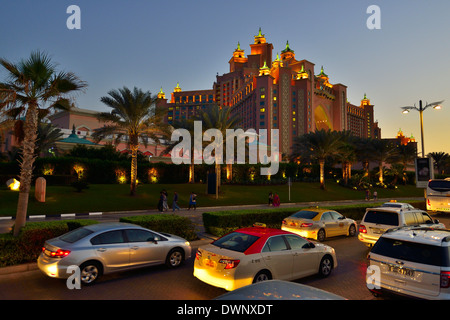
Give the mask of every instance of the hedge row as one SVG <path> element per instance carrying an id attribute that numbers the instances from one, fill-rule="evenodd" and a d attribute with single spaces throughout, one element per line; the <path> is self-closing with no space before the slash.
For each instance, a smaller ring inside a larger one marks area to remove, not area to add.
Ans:
<path id="1" fill-rule="evenodd" d="M 213 212 L 207 212 L 203 213 L 203 221 L 206 233 L 216 236 L 221 236 L 239 228 L 252 226 L 256 222 L 263 223 L 272 228 L 281 228 L 281 224 L 283 219 L 302 209 L 307 207 L 297 207 L 295 208 L 277 208 L 254 210 L 217 211 Z M 366 208 L 379 206 L 382 203 L 372 203 L 370 204 L 354 205 L 331 207 L 321 207 L 335 210 L 347 217 L 356 220 L 362 220 Z M 424 201 L 412 202 L 407 201 L 414 206 L 421 209 L 425 209 L 425 205 Z"/>
<path id="2" fill-rule="evenodd" d="M 75 229 L 87 225 L 98 222 L 91 220 L 66 220 L 64 221 L 38 222 L 29 222 L 22 228 L 19 236 L 15 237 L 10 233 L 0 235 L 0 267 L 10 266 L 23 263 L 36 262 L 39 255 L 46 240 L 56 237 Z"/>
<path id="3" fill-rule="evenodd" d="M 189 218 L 175 215 L 173 214 L 156 214 L 152 215 L 145 215 L 128 217 L 124 217 L 119 220 L 122 222 L 136 224 L 149 229 L 163 233 L 168 233 L 176 235 L 181 237 L 189 241 L 196 240 L 198 239 L 194 226 L 192 222 Z"/>
<path id="4" fill-rule="evenodd" d="M 40 254 L 46 240 L 54 238 L 77 228 L 88 225 L 99 223 L 94 220 L 81 220 L 47 221 L 49 222 L 29 222 L 22 228 L 19 237 L 14 237 L 12 233 L 0 234 L 0 267 L 4 267 L 9 266 L 26 263 L 35 262 Z M 193 224 L 189 218 L 166 214 L 162 215 L 152 215 L 121 218 L 120 221 L 138 225 L 160 232 L 170 233 L 184 238 L 190 241 L 198 239 Z"/>

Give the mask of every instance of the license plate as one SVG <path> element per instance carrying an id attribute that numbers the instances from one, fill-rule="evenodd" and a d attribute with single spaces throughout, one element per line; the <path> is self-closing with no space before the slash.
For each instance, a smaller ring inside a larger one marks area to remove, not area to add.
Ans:
<path id="1" fill-rule="evenodd" d="M 414 270 L 406 268 L 404 268 L 396 266 L 389 266 L 389 271 L 391 272 L 400 274 L 412 277 L 414 277 Z"/>
<path id="2" fill-rule="evenodd" d="M 386 231 L 384 229 L 374 228 L 372 228 L 372 232 L 376 234 L 382 234 Z"/>
<path id="3" fill-rule="evenodd" d="M 215 268 L 215 262 L 211 260 L 207 259 L 205 259 L 204 262 L 206 266 L 213 268 Z"/>

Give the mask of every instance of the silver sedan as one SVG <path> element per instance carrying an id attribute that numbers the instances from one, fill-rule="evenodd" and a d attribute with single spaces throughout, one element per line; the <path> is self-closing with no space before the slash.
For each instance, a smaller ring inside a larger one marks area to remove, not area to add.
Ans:
<path id="1" fill-rule="evenodd" d="M 180 237 L 164 233 L 159 233 L 136 225 L 124 223 L 100 223 L 79 228 L 63 235 L 46 241 L 38 260 L 38 268 L 48 276 L 56 278 L 68 278 L 73 272 L 73 268 L 79 267 L 81 284 L 91 284 L 103 274 L 159 264 L 165 264 L 171 268 L 178 267 L 183 261 L 191 257 L 191 247 L 188 241 Z"/>

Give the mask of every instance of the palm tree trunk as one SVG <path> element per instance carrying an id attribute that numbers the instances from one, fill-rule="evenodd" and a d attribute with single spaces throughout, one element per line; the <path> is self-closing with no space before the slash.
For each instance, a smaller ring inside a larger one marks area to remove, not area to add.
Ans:
<path id="1" fill-rule="evenodd" d="M 325 160 L 323 159 L 319 159 L 320 173 L 320 187 L 321 189 L 325 189 L 325 185 L 324 172 L 324 168 Z"/>
<path id="2" fill-rule="evenodd" d="M 380 184 L 383 184 L 384 179 L 383 176 L 383 165 L 382 161 L 379 165 L 379 180 Z"/>
<path id="3" fill-rule="evenodd" d="M 136 190 L 137 170 L 137 159 L 138 145 L 131 145 L 131 154 L 132 158 L 131 163 L 131 172 L 130 191 L 130 195 L 133 196 L 136 194 Z"/>
<path id="4" fill-rule="evenodd" d="M 37 103 L 30 103 L 26 116 L 24 127 L 24 138 L 22 148 L 21 163 L 19 196 L 14 229 L 14 236 L 18 236 L 21 228 L 25 225 L 27 213 L 29 194 L 31 185 L 33 165 L 35 160 L 35 147 L 37 136 L 37 124 L 38 120 L 37 111 Z"/>

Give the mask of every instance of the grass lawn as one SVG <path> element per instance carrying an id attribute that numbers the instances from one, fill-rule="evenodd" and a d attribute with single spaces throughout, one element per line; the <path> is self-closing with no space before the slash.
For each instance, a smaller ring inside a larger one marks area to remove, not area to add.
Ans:
<path id="1" fill-rule="evenodd" d="M 171 208 L 173 192 L 178 192 L 180 207 L 187 208 L 191 190 L 198 195 L 197 202 L 198 207 L 255 204 L 266 204 L 269 192 L 278 193 L 282 203 L 288 202 L 288 185 L 252 186 L 226 185 L 221 186 L 221 192 L 218 200 L 215 199 L 215 195 L 206 195 L 206 184 L 153 184 L 139 185 L 135 197 L 129 196 L 129 185 L 114 184 L 104 185 L 91 184 L 89 188 L 80 193 L 76 192 L 73 187 L 53 186 L 48 186 L 46 192 L 46 203 L 38 203 L 34 197 L 34 187 L 31 191 L 28 209 L 28 215 L 47 215 L 69 213 L 80 213 L 156 209 L 160 191 L 166 189 L 169 194 L 168 204 Z M 325 201 L 342 200 L 364 199 L 365 195 L 363 191 L 357 191 L 342 187 L 331 181 L 326 181 L 326 190 L 321 190 L 318 183 L 311 183 L 295 182 L 291 187 L 291 202 Z M 406 186 L 398 186 L 398 189 L 377 189 L 379 198 L 423 197 L 423 190 L 411 185 Z M 0 216 L 15 216 L 18 198 L 18 192 L 11 191 L 4 188 L 0 190 Z"/>

